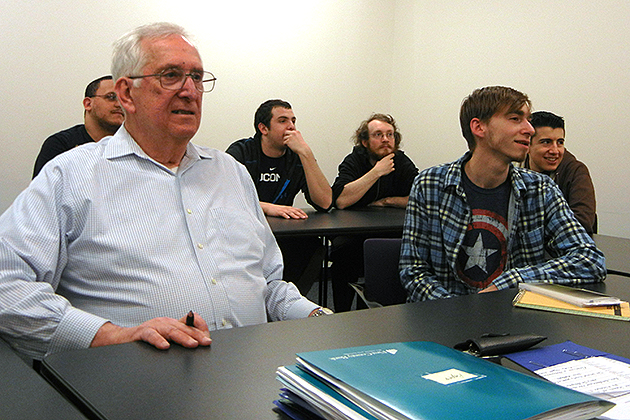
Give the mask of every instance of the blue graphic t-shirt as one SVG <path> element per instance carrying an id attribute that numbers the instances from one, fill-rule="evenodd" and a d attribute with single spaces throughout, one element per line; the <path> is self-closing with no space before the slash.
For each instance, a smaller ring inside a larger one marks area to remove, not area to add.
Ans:
<path id="1" fill-rule="evenodd" d="M 472 220 L 467 229 L 463 244 L 458 256 L 456 265 L 458 276 L 465 282 L 475 288 L 482 289 L 490 285 L 492 281 L 504 271 L 507 258 L 507 240 L 508 232 L 507 217 L 510 194 L 510 178 L 496 188 L 488 189 L 480 188 L 470 181 L 462 166 L 462 183 L 470 206 L 472 210 Z"/>

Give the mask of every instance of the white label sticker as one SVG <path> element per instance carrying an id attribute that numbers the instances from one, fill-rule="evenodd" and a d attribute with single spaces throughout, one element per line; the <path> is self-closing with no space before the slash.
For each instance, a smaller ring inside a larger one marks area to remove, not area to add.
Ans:
<path id="1" fill-rule="evenodd" d="M 456 369 L 449 369 L 444 371 L 425 375 L 421 376 L 425 379 L 434 381 L 439 383 L 443 385 L 449 385 L 455 383 L 466 381 L 479 378 L 479 376 L 472 374 Z"/>

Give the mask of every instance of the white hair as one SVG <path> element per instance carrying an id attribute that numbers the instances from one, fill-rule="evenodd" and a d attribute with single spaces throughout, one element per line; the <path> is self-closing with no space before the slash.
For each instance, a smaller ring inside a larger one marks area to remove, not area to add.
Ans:
<path id="1" fill-rule="evenodd" d="M 176 24 L 165 22 L 158 22 L 141 26 L 134 29 L 120 37 L 113 45 L 114 49 L 113 48 L 111 71 L 114 81 L 123 76 L 128 76 L 137 75 L 146 64 L 148 59 L 147 54 L 143 49 L 141 44 L 144 39 L 151 38 L 164 38 L 173 35 L 179 35 L 190 41 L 190 37 L 184 28 Z"/>

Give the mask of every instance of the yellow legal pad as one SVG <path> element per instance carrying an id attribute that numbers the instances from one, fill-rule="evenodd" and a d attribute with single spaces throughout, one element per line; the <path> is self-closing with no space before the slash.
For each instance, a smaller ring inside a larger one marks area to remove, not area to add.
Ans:
<path id="1" fill-rule="evenodd" d="M 591 307 L 582 307 L 573 305 L 559 300 L 526 290 L 521 289 L 515 297 L 513 301 L 513 306 L 541 310 L 563 313 L 612 319 L 626 321 L 630 321 L 630 306 L 628 302 L 622 301 L 620 305 Z"/>

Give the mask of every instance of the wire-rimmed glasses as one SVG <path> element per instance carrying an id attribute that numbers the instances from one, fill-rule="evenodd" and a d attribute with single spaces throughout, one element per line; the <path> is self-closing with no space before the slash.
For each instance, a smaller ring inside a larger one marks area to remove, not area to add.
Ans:
<path id="1" fill-rule="evenodd" d="M 189 73 L 185 73 L 182 69 L 176 68 L 169 68 L 155 74 L 136 76 L 129 76 L 130 79 L 139 79 L 149 77 L 157 77 L 162 87 L 169 90 L 179 90 L 183 88 L 186 82 L 186 78 L 190 77 L 193 82 L 196 89 L 203 93 L 211 92 L 214 89 L 216 78 L 213 74 L 207 71 L 196 71 L 194 70 Z"/>
<path id="2" fill-rule="evenodd" d="M 378 131 L 376 132 L 370 133 L 370 136 L 379 140 L 381 140 L 386 137 L 390 140 L 395 138 L 395 133 L 393 132 L 384 132 Z"/>

